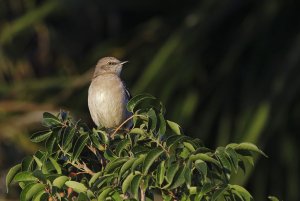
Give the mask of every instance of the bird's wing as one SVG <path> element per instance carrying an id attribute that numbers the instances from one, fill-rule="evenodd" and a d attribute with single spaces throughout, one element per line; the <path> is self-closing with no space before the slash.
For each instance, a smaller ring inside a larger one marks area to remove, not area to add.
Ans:
<path id="1" fill-rule="evenodd" d="M 123 82 L 125 90 L 125 92 L 127 100 L 129 100 L 133 97 L 132 96 L 129 90 Z"/>

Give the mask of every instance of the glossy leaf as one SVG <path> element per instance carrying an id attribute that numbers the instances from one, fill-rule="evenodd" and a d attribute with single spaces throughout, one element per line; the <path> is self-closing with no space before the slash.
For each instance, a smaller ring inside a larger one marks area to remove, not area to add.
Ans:
<path id="1" fill-rule="evenodd" d="M 166 179 L 169 184 L 168 187 L 172 182 L 174 177 L 179 168 L 179 162 L 176 162 L 172 164 L 167 168 L 166 173 Z"/>
<path id="2" fill-rule="evenodd" d="M 143 163 L 146 157 L 146 155 L 140 155 L 138 159 L 136 159 L 132 165 L 131 170 L 133 172 L 137 170 L 136 168 Z"/>
<path id="3" fill-rule="evenodd" d="M 142 179 L 142 175 L 138 174 L 139 175 L 135 175 L 132 180 L 131 183 L 131 191 L 133 195 L 134 198 L 138 200 L 139 200 L 139 192 L 138 194 L 140 185 Z"/>
<path id="4" fill-rule="evenodd" d="M 45 185 L 40 183 L 32 183 L 34 184 L 30 184 L 25 187 L 22 191 L 20 195 L 20 201 L 28 201 L 32 199 L 34 195 L 35 195 L 41 191 L 41 190 L 45 188 Z"/>
<path id="5" fill-rule="evenodd" d="M 47 112 L 44 112 L 43 115 L 43 123 L 44 125 L 49 127 L 51 126 L 55 126 L 62 125 L 62 124 L 58 118 L 52 114 Z"/>
<path id="6" fill-rule="evenodd" d="M 194 161 L 200 159 L 207 162 L 210 162 L 218 166 L 220 166 L 220 164 L 217 160 L 206 154 L 200 153 L 199 154 L 193 155 L 190 156 L 190 160 Z"/>
<path id="7" fill-rule="evenodd" d="M 106 189 L 102 191 L 98 197 L 98 201 L 102 201 L 106 200 L 107 197 L 110 192 L 114 190 L 110 187 L 107 187 Z"/>
<path id="8" fill-rule="evenodd" d="M 110 173 L 116 171 L 116 169 L 121 167 L 121 165 L 125 163 L 125 162 L 129 160 L 129 158 L 127 157 L 125 158 L 118 158 L 108 163 L 105 169 L 105 172 Z"/>
<path id="9" fill-rule="evenodd" d="M 161 186 L 164 180 L 166 169 L 165 165 L 165 161 L 162 161 L 158 166 L 156 175 L 156 179 L 159 186 Z"/>
<path id="10" fill-rule="evenodd" d="M 87 136 L 89 135 L 83 134 L 85 135 L 81 135 L 77 140 L 74 146 L 73 151 L 73 156 L 72 160 L 75 161 L 76 161 L 79 156 L 86 145 L 86 143 L 89 137 Z"/>
<path id="11" fill-rule="evenodd" d="M 51 157 L 49 158 L 51 162 L 58 174 L 62 174 L 62 171 L 60 166 L 57 162 L 56 160 L 55 160 Z"/>
<path id="12" fill-rule="evenodd" d="M 135 158 L 131 158 L 125 162 L 122 166 L 119 172 L 119 180 L 120 180 L 122 176 L 123 178 L 123 174 L 132 167 L 133 163 L 138 159 Z"/>
<path id="13" fill-rule="evenodd" d="M 156 99 L 156 98 L 149 94 L 141 94 L 137 95 L 130 100 L 127 104 L 127 110 L 130 112 L 134 113 L 134 109 L 135 109 L 137 105 L 143 101 L 147 100 L 148 99 Z"/>
<path id="14" fill-rule="evenodd" d="M 195 161 L 195 167 L 203 177 L 204 179 L 205 181 L 206 179 L 207 173 L 208 169 L 207 171 L 207 165 L 203 160 L 199 159 Z"/>
<path id="15" fill-rule="evenodd" d="M 268 156 L 255 145 L 251 143 L 245 142 L 246 143 L 241 143 L 237 145 L 234 149 L 238 151 L 241 150 L 245 150 L 254 152 L 259 153 L 266 157 Z"/>
<path id="16" fill-rule="evenodd" d="M 78 193 L 82 192 L 86 192 L 87 191 L 87 187 L 83 184 L 75 181 L 67 181 L 66 180 L 65 185 L 71 188 L 76 192 Z"/>
<path id="17" fill-rule="evenodd" d="M 134 178 L 135 174 L 131 173 L 125 178 L 125 179 L 122 184 L 122 192 L 125 193 L 126 193 L 131 183 L 133 178 Z"/>
<path id="18" fill-rule="evenodd" d="M 116 147 L 116 152 L 117 156 L 120 156 L 123 150 L 127 148 L 129 145 L 130 147 L 131 142 L 130 139 L 125 139 L 121 141 L 121 143 L 120 141 Z"/>
<path id="19" fill-rule="evenodd" d="M 7 174 L 6 177 L 6 184 L 7 194 L 8 192 L 9 187 L 8 189 L 8 187 L 10 183 L 11 183 L 15 176 L 21 169 L 21 164 L 18 164 L 16 165 L 11 168 L 10 169 Z"/>
<path id="20" fill-rule="evenodd" d="M 143 171 L 142 171 L 145 176 L 147 174 L 149 169 L 155 160 L 164 152 L 161 148 L 158 147 L 152 150 L 147 154 L 143 164 Z"/>
<path id="21" fill-rule="evenodd" d="M 31 141 L 37 143 L 41 142 L 49 138 L 51 135 L 53 131 L 51 130 L 47 130 L 45 131 L 40 131 L 33 134 L 30 138 Z"/>
<path id="22" fill-rule="evenodd" d="M 180 135 L 182 134 L 181 129 L 181 127 L 176 123 L 172 121 L 168 120 L 167 119 L 167 123 L 168 125 L 175 134 Z"/>
<path id="23" fill-rule="evenodd" d="M 245 201 L 249 201 L 253 200 L 252 196 L 251 195 L 246 189 L 241 186 L 237 185 L 229 185 L 231 189 L 235 190 L 236 191 L 243 197 Z"/>
<path id="24" fill-rule="evenodd" d="M 35 177 L 34 177 L 32 172 L 24 171 L 25 172 L 20 172 L 16 174 L 13 180 L 19 182 L 33 181 L 37 181 L 38 179 Z"/>
<path id="25" fill-rule="evenodd" d="M 66 176 L 61 176 L 57 177 L 55 180 L 54 178 L 53 185 L 54 186 L 55 186 L 59 188 L 60 190 L 62 188 L 65 183 L 69 180 L 70 180 L 70 178 Z"/>

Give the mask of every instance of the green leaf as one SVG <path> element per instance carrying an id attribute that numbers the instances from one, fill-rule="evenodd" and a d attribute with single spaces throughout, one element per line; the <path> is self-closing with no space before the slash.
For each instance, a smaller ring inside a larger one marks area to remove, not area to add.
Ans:
<path id="1" fill-rule="evenodd" d="M 58 118 L 52 114 L 47 112 L 44 112 L 43 115 L 43 125 L 47 126 L 48 127 L 56 126 L 61 125 L 62 125 L 62 124 Z"/>
<path id="2" fill-rule="evenodd" d="M 127 161 L 128 161 L 129 158 L 127 157 L 123 158 L 118 158 L 108 163 L 106 167 L 105 168 L 105 172 L 109 173 L 114 172 L 119 168 L 120 168 L 122 164 L 123 164 Z"/>
<path id="3" fill-rule="evenodd" d="M 24 171 L 30 171 L 32 168 L 34 161 L 33 157 L 29 156 L 28 156 L 24 158 L 21 163 L 21 170 Z"/>
<path id="4" fill-rule="evenodd" d="M 129 133 L 131 134 L 135 134 L 144 135 L 145 133 L 145 131 L 143 129 L 139 128 L 135 128 L 131 129 Z"/>
<path id="5" fill-rule="evenodd" d="M 227 189 L 227 187 L 223 187 L 219 189 L 218 189 L 213 193 L 211 201 L 216 201 L 217 200 L 222 196 L 223 196 Z"/>
<path id="6" fill-rule="evenodd" d="M 125 178 L 125 179 L 122 184 L 122 192 L 125 193 L 126 193 L 126 192 L 128 189 L 131 183 L 133 178 L 134 178 L 135 174 L 131 173 Z"/>
<path id="7" fill-rule="evenodd" d="M 158 132 L 161 139 L 162 135 L 164 135 L 166 131 L 166 120 L 164 118 L 163 114 L 161 113 L 160 112 L 158 116 L 159 120 L 159 128 Z"/>
<path id="8" fill-rule="evenodd" d="M 83 134 L 85 135 L 81 135 L 77 140 L 74 146 L 73 150 L 73 154 L 72 161 L 76 161 L 79 156 L 86 145 L 86 143 L 89 137 L 87 134 Z"/>
<path id="9" fill-rule="evenodd" d="M 38 167 L 40 168 L 38 169 L 41 169 L 43 165 L 43 163 L 39 158 L 34 155 L 33 156 L 33 157 L 35 161 L 36 162 Z"/>
<path id="10" fill-rule="evenodd" d="M 220 163 L 215 159 L 208 155 L 203 153 L 199 153 L 199 154 L 192 155 L 190 156 L 190 160 L 195 161 L 200 159 L 207 162 L 210 162 L 220 167 Z"/>
<path id="11" fill-rule="evenodd" d="M 173 135 L 169 137 L 168 137 L 166 141 L 166 143 L 169 148 L 170 149 L 172 149 L 170 148 L 178 143 L 182 144 L 182 142 L 188 137 L 181 135 Z"/>
<path id="12" fill-rule="evenodd" d="M 231 161 L 232 167 L 234 168 L 235 172 L 236 174 L 238 170 L 238 159 L 239 161 L 237 153 L 231 148 L 229 147 L 225 149 L 226 154 L 227 154 Z"/>
<path id="13" fill-rule="evenodd" d="M 76 133 L 76 126 L 75 126 L 71 128 L 69 127 L 65 128 L 63 135 L 63 140 L 62 144 L 63 148 L 64 148 L 68 147 L 71 142 L 73 141 L 75 133 Z"/>
<path id="14" fill-rule="evenodd" d="M 165 165 L 165 161 L 162 161 L 158 166 L 156 175 L 156 179 L 159 186 L 161 186 L 162 182 L 163 183 L 166 170 Z"/>
<path id="15" fill-rule="evenodd" d="M 152 150 L 147 154 L 143 164 L 143 171 L 142 171 L 145 176 L 147 174 L 149 169 L 156 159 L 164 152 L 162 148 L 158 147 Z"/>
<path id="16" fill-rule="evenodd" d="M 55 160 L 51 157 L 49 158 L 52 164 L 56 170 L 58 174 L 62 174 L 62 171 L 60 166 L 57 162 L 56 160 Z"/>
<path id="17" fill-rule="evenodd" d="M 32 172 L 24 171 L 25 172 L 20 172 L 15 175 L 14 180 L 14 181 L 21 182 L 31 181 L 35 181 L 39 180 L 35 177 L 34 177 Z"/>
<path id="18" fill-rule="evenodd" d="M 31 141 L 37 143 L 41 142 L 47 139 L 51 136 L 52 132 L 51 130 L 47 130 L 45 131 L 40 131 L 33 134 L 30 138 Z"/>
<path id="19" fill-rule="evenodd" d="M 52 154 L 54 146 L 56 142 L 57 137 L 55 136 L 57 135 L 52 135 L 47 139 L 46 144 L 46 146 L 45 144 L 47 151 L 51 154 Z"/>
<path id="20" fill-rule="evenodd" d="M 102 172 L 98 172 L 94 174 L 91 178 L 89 182 L 89 186 L 91 187 L 94 182 L 104 173 Z"/>
<path id="21" fill-rule="evenodd" d="M 231 165 L 229 159 L 228 160 L 227 156 L 225 152 L 225 149 L 223 147 L 219 147 L 218 149 L 217 147 L 216 154 L 217 157 L 221 163 L 223 167 L 230 171 L 231 171 Z"/>
<path id="22" fill-rule="evenodd" d="M 45 176 L 41 170 L 34 170 L 33 172 L 33 176 L 37 178 L 39 179 L 37 180 L 44 182 L 42 183 L 46 183 L 46 179 L 47 181 L 46 174 Z"/>
<path id="23" fill-rule="evenodd" d="M 185 173 L 187 170 L 185 166 L 181 166 L 183 167 L 180 167 L 173 179 L 173 184 L 168 188 L 170 189 L 174 189 L 180 186 L 185 183 Z"/>
<path id="24" fill-rule="evenodd" d="M 244 199 L 245 201 L 249 201 L 253 200 L 252 196 L 251 195 L 246 189 L 241 186 L 237 185 L 229 185 L 229 187 L 233 190 L 237 191 Z"/>
<path id="25" fill-rule="evenodd" d="M 129 169 L 130 169 L 131 166 L 132 168 L 132 164 L 138 159 L 134 158 L 131 158 L 123 164 L 120 170 L 119 175 L 119 180 L 118 178 L 119 182 L 123 176 L 124 173 Z"/>
<path id="26" fill-rule="evenodd" d="M 264 155 L 262 156 L 269 157 L 255 145 L 251 143 L 245 142 L 243 143 L 241 143 L 237 145 L 234 149 L 237 151 L 243 150 L 255 152 Z"/>
<path id="27" fill-rule="evenodd" d="M 125 139 L 119 142 L 116 147 L 116 152 L 117 156 L 120 156 L 123 150 L 127 148 L 131 143 L 130 139 L 126 138 L 128 139 Z"/>
<path id="28" fill-rule="evenodd" d="M 67 182 L 70 178 L 66 176 L 60 176 L 58 177 L 55 179 L 54 178 L 53 185 L 54 186 L 55 186 L 59 188 L 60 190 L 66 182 L 66 180 Z"/>
<path id="29" fill-rule="evenodd" d="M 115 180 L 116 175 L 114 174 L 106 174 L 106 175 L 99 177 L 95 182 L 93 186 L 99 188 L 97 189 L 101 189 L 103 184 L 108 185 L 106 184 L 110 183 L 111 180 Z"/>
<path id="30" fill-rule="evenodd" d="M 170 186 L 170 184 L 171 184 L 173 180 L 175 175 L 179 168 L 179 163 L 177 160 L 176 162 L 171 164 L 170 167 L 167 168 L 166 175 L 166 179 L 169 184 L 168 186 Z"/>
<path id="31" fill-rule="evenodd" d="M 158 120 L 157 122 L 157 116 L 155 110 L 152 108 L 147 112 L 148 116 L 148 129 L 149 129 L 154 132 L 156 129 Z"/>
<path id="32" fill-rule="evenodd" d="M 181 128 L 177 123 L 167 120 L 167 123 L 168 125 L 175 134 L 180 135 L 182 134 L 181 129 Z"/>
<path id="33" fill-rule="evenodd" d="M 42 201 L 40 200 L 44 201 L 42 200 L 48 200 L 48 197 L 44 189 L 41 190 L 34 195 L 32 201 Z"/>
<path id="34" fill-rule="evenodd" d="M 76 192 L 78 193 L 82 192 L 86 192 L 87 191 L 87 187 L 83 184 L 75 181 L 69 181 L 65 182 L 65 185 L 71 188 Z"/>
<path id="35" fill-rule="evenodd" d="M 101 192 L 99 196 L 98 197 L 98 201 L 102 201 L 106 200 L 107 197 L 110 192 L 114 190 L 110 187 L 109 187 L 107 188 Z"/>
<path id="36" fill-rule="evenodd" d="M 88 195 L 87 197 L 86 193 L 81 192 L 81 194 L 80 192 L 76 201 L 85 201 L 89 200 Z"/>
<path id="37" fill-rule="evenodd" d="M 206 179 L 207 173 L 207 165 L 203 160 L 199 159 L 195 161 L 195 167 L 202 176 L 203 176 L 205 182 Z"/>
<path id="38" fill-rule="evenodd" d="M 156 99 L 156 98 L 149 94 L 140 94 L 136 96 L 131 99 L 127 104 L 127 110 L 130 112 L 134 113 L 134 109 L 135 109 L 137 105 L 143 101 L 151 99 Z"/>
<path id="39" fill-rule="evenodd" d="M 138 174 L 139 175 L 135 175 L 132 180 L 131 185 L 131 191 L 133 195 L 134 198 L 138 200 L 139 200 L 139 196 L 138 192 L 141 180 L 142 180 L 142 175 Z"/>
<path id="40" fill-rule="evenodd" d="M 105 150 L 105 148 L 99 141 L 98 135 L 96 135 L 93 133 L 89 135 L 90 139 L 94 145 L 98 150 L 103 151 Z"/>
<path id="41" fill-rule="evenodd" d="M 27 201 L 31 200 L 33 196 L 40 192 L 41 190 L 45 188 L 45 185 L 40 183 L 31 183 L 33 184 L 28 184 L 22 191 L 20 195 L 20 201 Z"/>
<path id="42" fill-rule="evenodd" d="M 16 164 L 18 165 L 13 166 L 8 172 L 6 176 L 6 186 L 7 192 L 8 194 L 8 189 L 9 189 L 8 187 L 10 183 L 11 183 L 15 176 L 21 169 L 21 164 Z"/>
<path id="43" fill-rule="evenodd" d="M 109 140 L 108 135 L 105 131 L 101 130 L 97 130 L 93 129 L 93 133 L 99 135 L 99 136 L 101 140 L 104 144 L 109 144 Z"/>
<path id="44" fill-rule="evenodd" d="M 277 197 L 273 196 L 268 196 L 268 199 L 272 201 L 279 201 L 279 199 Z"/>
<path id="45" fill-rule="evenodd" d="M 115 192 L 113 192 L 112 196 L 111 196 L 113 200 L 114 201 L 123 201 L 124 200 L 123 197 L 122 198 L 120 194 L 116 189 Z"/>
<path id="46" fill-rule="evenodd" d="M 136 167 L 137 167 L 142 163 L 143 163 L 146 157 L 146 155 L 142 154 L 144 155 L 140 155 L 138 159 L 136 159 L 132 165 L 131 170 L 133 173 L 136 169 Z"/>

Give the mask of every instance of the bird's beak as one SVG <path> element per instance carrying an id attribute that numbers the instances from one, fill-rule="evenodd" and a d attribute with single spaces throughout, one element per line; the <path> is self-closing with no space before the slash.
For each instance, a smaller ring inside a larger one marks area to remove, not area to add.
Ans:
<path id="1" fill-rule="evenodd" d="M 128 62 L 129 61 L 124 61 L 120 63 L 122 65 Z"/>

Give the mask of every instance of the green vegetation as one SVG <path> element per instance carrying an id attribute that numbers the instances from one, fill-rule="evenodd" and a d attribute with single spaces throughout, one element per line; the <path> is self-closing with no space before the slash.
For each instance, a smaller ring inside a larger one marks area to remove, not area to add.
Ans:
<path id="1" fill-rule="evenodd" d="M 230 183 L 231 176 L 239 171 L 245 172 L 246 163 L 253 164 L 253 153 L 266 155 L 252 143 L 229 144 L 224 147 L 218 147 L 215 151 L 205 147 L 199 139 L 194 139 L 184 135 L 179 125 L 164 118 L 165 110 L 161 103 L 151 95 L 139 95 L 131 99 L 127 106 L 128 110 L 133 113 L 131 118 L 134 124 L 133 128 L 127 131 L 121 131 L 117 129 L 108 134 L 104 128 L 90 130 L 82 121 L 74 121 L 67 113 L 62 111 L 56 116 L 49 113 L 43 113 L 43 125 L 48 129 L 36 133 L 31 136 L 31 141 L 45 144 L 45 149 L 37 151 L 34 155 L 25 157 L 21 163 L 11 168 L 6 178 L 7 188 L 12 181 L 17 182 L 22 189 L 20 196 L 20 201 L 35 200 L 96 200 L 100 201 L 109 200 L 119 201 L 124 200 L 134 200 L 143 201 L 157 200 L 157 196 L 161 195 L 165 201 L 177 200 L 184 201 L 216 200 L 247 201 L 253 200 L 251 194 L 242 186 Z"/>
<path id="2" fill-rule="evenodd" d="M 20 190 L 13 185 L 7 195 L 5 185 L 5 177 L 9 169 L 27 155 L 32 155 L 44 146 L 29 141 L 30 134 L 42 129 L 40 123 L 44 110 L 57 115 L 61 108 L 71 111 L 75 120 L 79 118 L 91 128 L 94 126 L 88 113 L 87 100 L 87 92 L 93 69 L 98 59 L 104 56 L 114 56 L 122 60 L 129 60 L 122 73 L 122 78 L 133 95 L 145 92 L 160 98 L 167 107 L 166 118 L 178 122 L 189 137 L 202 139 L 206 146 L 214 149 L 232 143 L 250 142 L 261 148 L 270 157 L 266 159 L 259 155 L 254 158 L 255 167 L 246 164 L 246 176 L 241 172 L 231 177 L 232 183 L 243 186 L 250 191 L 255 200 L 264 200 L 269 195 L 276 195 L 283 200 L 292 201 L 300 201 L 299 156 L 300 83 L 299 79 L 300 71 L 300 5 L 298 0 L 241 0 L 187 0 L 183 1 L 159 0 L 144 1 L 102 0 L 97 1 L 75 0 L 0 0 L 0 200 L 17 200 Z"/>

